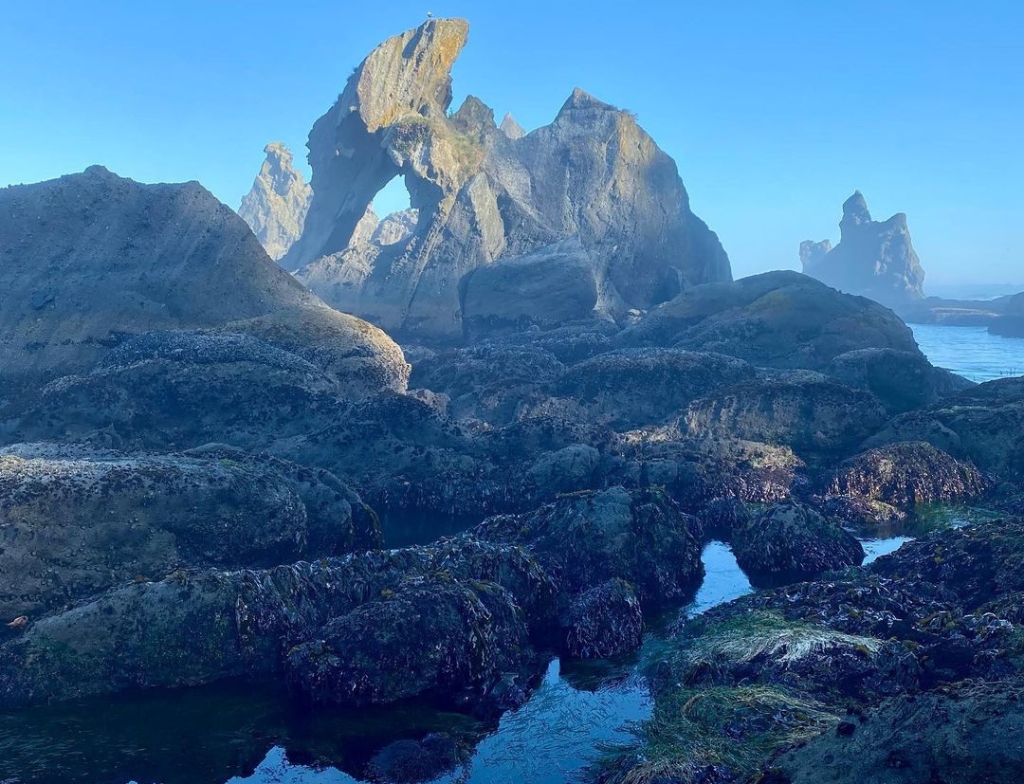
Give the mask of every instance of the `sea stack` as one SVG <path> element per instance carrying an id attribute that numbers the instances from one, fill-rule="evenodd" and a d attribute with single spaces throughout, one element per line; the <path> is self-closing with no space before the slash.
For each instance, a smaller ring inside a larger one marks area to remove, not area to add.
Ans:
<path id="1" fill-rule="evenodd" d="M 843 205 L 843 216 L 840 223 L 841 241 L 833 248 L 827 239 L 821 242 L 805 241 L 800 244 L 800 257 L 804 273 L 845 292 L 868 297 L 890 307 L 897 306 L 924 298 L 923 286 L 925 274 L 912 244 L 905 213 L 897 213 L 884 222 L 873 221 L 866 202 L 860 191 L 856 191 Z"/>

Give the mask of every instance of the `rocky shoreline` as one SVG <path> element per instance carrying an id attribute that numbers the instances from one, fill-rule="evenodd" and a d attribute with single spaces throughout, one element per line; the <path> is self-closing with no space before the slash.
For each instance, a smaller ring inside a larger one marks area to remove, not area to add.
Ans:
<path id="1" fill-rule="evenodd" d="M 792 271 L 733 280 L 717 237 L 693 214 L 675 166 L 628 114 L 576 90 L 552 125 L 524 135 L 473 98 L 449 116 L 451 66 L 467 35 L 462 20 L 434 20 L 375 49 L 310 135 L 314 195 L 286 172 L 288 157 L 277 147 L 249 212 L 300 205 L 306 229 L 280 215 L 261 224 L 276 256 L 305 265 L 298 279 L 331 283 L 314 289 L 355 316 L 332 309 L 271 259 L 243 221 L 196 183 L 145 186 L 96 167 L 49 182 L 0 190 L 0 612 L 0 711 L 225 683 L 281 690 L 296 710 L 365 709 L 416 704 L 493 721 L 527 701 L 551 655 L 574 662 L 637 654 L 652 618 L 687 604 L 703 580 L 702 547 L 724 540 L 759 591 L 676 627 L 649 668 L 655 709 L 632 746 L 612 754 L 592 775 L 605 782 L 695 782 L 1010 781 L 1024 771 L 1020 745 L 995 747 L 988 735 L 1017 732 L 1024 648 L 1024 378 L 974 384 L 930 363 L 895 312 Z M 926 535 L 866 567 L 860 536 L 920 533 L 925 504 L 985 504 L 1001 519 Z M 383 232 L 359 230 L 375 190 L 396 174 L 408 178 L 419 217 Z M 429 759 L 458 759 L 450 741 L 431 733 L 376 761 L 380 781 Z"/>

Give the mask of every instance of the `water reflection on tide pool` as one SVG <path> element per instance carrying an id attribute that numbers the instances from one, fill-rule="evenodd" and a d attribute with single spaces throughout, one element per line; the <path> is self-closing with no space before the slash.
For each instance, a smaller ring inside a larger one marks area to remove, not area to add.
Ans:
<path id="1" fill-rule="evenodd" d="M 392 741 L 415 741 L 431 733 L 455 740 L 464 755 L 435 780 L 441 784 L 553 784 L 571 779 L 596 759 L 600 746 L 628 739 L 628 725 L 649 716 L 652 699 L 638 671 L 665 646 L 661 623 L 653 621 L 640 654 L 614 661 L 565 663 L 553 659 L 528 703 L 488 726 L 463 716 L 414 706 L 368 711 L 308 713 L 296 710 L 277 691 L 241 686 L 220 686 L 160 694 L 149 694 L 0 715 L 0 783 L 17 784 L 32 782 L 80 782 L 86 784 L 256 784 L 350 784 L 361 780 L 373 755 Z M 714 541 L 703 549 L 706 576 L 693 601 L 681 610 L 689 617 L 753 591 L 727 545 Z M 869 558 L 894 550 L 909 537 L 894 537 L 866 542 Z"/>

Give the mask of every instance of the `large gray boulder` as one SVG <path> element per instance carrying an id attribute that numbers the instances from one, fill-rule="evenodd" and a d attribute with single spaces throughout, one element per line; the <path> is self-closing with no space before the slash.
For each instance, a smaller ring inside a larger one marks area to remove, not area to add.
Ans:
<path id="1" fill-rule="evenodd" d="M 549 328 L 589 317 L 597 303 L 598 293 L 589 256 L 578 239 L 574 238 L 520 256 L 504 258 L 470 272 L 463 280 L 464 292 L 462 308 L 464 330 L 469 338 L 520 330 L 533 326 Z"/>
<path id="2" fill-rule="evenodd" d="M 488 107 L 472 96 L 450 117 L 451 66 L 467 40 L 468 23 L 457 19 L 438 19 L 385 41 L 358 66 L 333 108 L 315 123 L 308 142 L 314 194 L 303 235 L 283 262 L 332 305 L 361 316 L 398 335 L 415 332 L 417 338 L 450 339 L 462 337 L 460 283 L 466 274 L 499 258 L 521 256 L 577 235 L 585 252 L 591 284 L 598 292 L 597 308 L 614 316 L 666 300 L 686 285 L 731 279 L 728 260 L 716 237 L 689 209 L 688 197 L 673 162 L 637 124 L 633 116 L 597 100 L 576 89 L 551 125 L 522 136 L 509 124 L 501 131 Z M 390 180 L 403 176 L 419 219 L 409 240 L 388 245 L 352 242 L 367 205 Z"/>
<path id="3" fill-rule="evenodd" d="M 864 196 L 858 190 L 843 204 L 843 216 L 840 224 L 841 242 L 833 248 L 828 240 L 818 243 L 806 241 L 800 245 L 800 258 L 804 272 L 840 290 L 867 297 L 890 306 L 923 298 L 924 271 L 912 245 L 905 214 L 899 213 L 883 222 L 872 221 Z"/>
<path id="4" fill-rule="evenodd" d="M 280 142 L 271 142 L 265 148 L 266 158 L 249 192 L 242 200 L 238 213 L 249 226 L 272 259 L 279 260 L 301 235 L 312 192 L 301 173 L 294 168 L 291 152 Z"/>
<path id="5" fill-rule="evenodd" d="M 301 468 L 284 462 L 224 448 L 208 448 L 199 452 L 170 455 L 106 453 L 81 447 L 23 444 L 0 451 L 0 618 L 33 615 L 91 595 L 123 581 L 157 579 L 182 566 L 211 565 L 229 567 L 268 565 L 305 556 L 323 556 L 376 544 L 375 521 L 352 492 L 328 472 Z"/>
<path id="6" fill-rule="evenodd" d="M 59 376 L 87 372 L 129 336 L 161 330 L 198 330 L 249 335 L 301 356 L 332 376 L 339 394 L 405 388 L 409 370 L 399 347 L 378 328 L 329 308 L 271 261 L 243 220 L 197 183 L 146 185 L 118 177 L 100 166 L 44 183 L 0 189 L 0 378 L 38 384 Z"/>
<path id="7" fill-rule="evenodd" d="M 889 349 L 922 356 L 911 331 L 894 313 L 869 299 L 843 294 L 803 274 L 789 271 L 774 271 L 745 278 L 732 283 L 717 283 L 692 287 L 654 310 L 622 333 L 617 342 L 625 346 L 672 346 L 698 351 L 711 351 L 738 357 L 758 366 L 826 370 L 835 358 L 850 351 L 872 348 Z"/>

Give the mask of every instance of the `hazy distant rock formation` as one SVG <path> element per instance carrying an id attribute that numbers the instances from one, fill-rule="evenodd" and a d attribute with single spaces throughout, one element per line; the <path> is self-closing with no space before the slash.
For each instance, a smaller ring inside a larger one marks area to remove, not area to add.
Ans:
<path id="1" fill-rule="evenodd" d="M 909 323 L 933 324 L 951 326 L 986 326 L 990 333 L 1007 337 L 1024 337 L 1024 292 L 988 300 L 955 300 L 932 297 L 912 302 L 898 308 L 899 315 Z"/>
<path id="2" fill-rule="evenodd" d="M 675 164 L 628 114 L 575 89 L 552 124 L 526 135 L 509 116 L 498 128 L 492 110 L 472 96 L 450 117 L 447 111 L 452 98 L 450 68 L 467 40 L 468 24 L 462 20 L 433 20 L 379 45 L 356 70 L 334 107 L 314 124 L 308 143 L 314 194 L 302 236 L 283 261 L 289 269 L 299 268 L 298 277 L 336 308 L 362 316 L 393 333 L 415 333 L 418 337 L 461 338 L 460 282 L 467 273 L 500 258 L 523 255 L 576 236 L 582 245 L 598 295 L 597 312 L 615 316 L 666 301 L 688 285 L 731 279 L 728 259 L 716 236 L 692 212 Z M 403 176 L 419 220 L 409 239 L 386 246 L 352 241 L 369 202 L 396 176 Z"/>
<path id="3" fill-rule="evenodd" d="M 800 258 L 804 272 L 842 291 L 869 297 L 888 306 L 896 305 L 923 298 L 924 272 L 912 245 L 905 214 L 899 213 L 883 222 L 872 221 L 864 196 L 857 190 L 843 205 L 843 216 L 840 223 L 841 241 L 834 249 L 828 240 L 820 242 L 804 241 L 800 246 Z"/>
<path id="4" fill-rule="evenodd" d="M 251 228 L 272 259 L 277 260 L 281 259 L 301 234 L 311 197 L 311 190 L 300 172 L 292 166 L 292 153 L 281 142 L 271 142 L 265 147 L 266 159 L 248 194 L 243 198 L 238 213 Z"/>
<path id="5" fill-rule="evenodd" d="M 336 394 L 405 388 L 408 369 L 400 348 L 377 328 L 328 307 L 272 262 L 242 220 L 197 183 L 145 185 L 115 175 L 101 167 L 90 167 L 85 172 L 42 183 L 0 189 L 0 380 L 40 383 L 56 377 L 86 372 L 133 335 L 158 331 L 200 331 L 247 336 L 269 344 L 316 368 Z"/>

